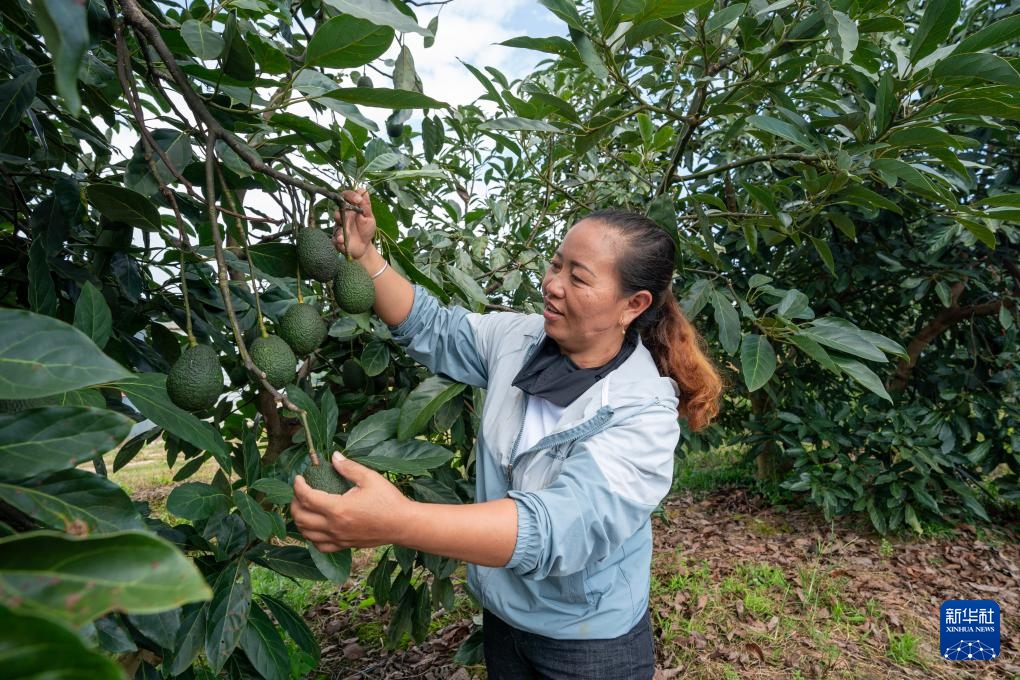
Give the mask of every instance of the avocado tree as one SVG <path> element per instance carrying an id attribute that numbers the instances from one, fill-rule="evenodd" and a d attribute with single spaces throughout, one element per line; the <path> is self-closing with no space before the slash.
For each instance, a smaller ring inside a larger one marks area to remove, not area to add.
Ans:
<path id="1" fill-rule="evenodd" d="M 32 640 L 49 639 L 65 653 L 21 659 L 22 664 L 98 664 L 106 675 L 290 677 L 289 647 L 313 664 L 319 650 L 303 619 L 278 599 L 251 593 L 252 564 L 298 579 L 347 580 L 351 553 L 321 554 L 303 542 L 287 516 L 291 480 L 338 449 L 389 476 L 415 499 L 458 504 L 472 500 L 475 393 L 415 367 L 355 296 L 328 238 L 343 188 L 369 183 L 382 246 L 395 267 L 435 296 L 473 308 L 537 309 L 546 257 L 565 227 L 591 209 L 616 204 L 647 211 L 675 235 L 679 246 L 677 294 L 733 379 L 720 425 L 681 447 L 739 444 L 772 476 L 834 514 L 862 512 L 883 532 L 950 514 L 973 518 L 1016 499 L 1020 469 L 1016 395 L 1017 199 L 1017 16 L 998 3 L 782 2 L 631 1 L 543 2 L 564 24 L 562 36 L 516 38 L 508 44 L 549 56 L 531 76 L 512 83 L 496 69 L 466 65 L 486 90 L 473 105 L 451 107 L 421 86 L 406 35 L 443 40 L 438 19 L 422 26 L 411 2 L 341 0 L 194 2 L 15 0 L 0 7 L 0 166 L 6 186 L 0 196 L 0 450 L 0 605 L 21 623 L 0 633 L 0 656 Z M 388 639 L 425 636 L 431 611 L 452 602 L 454 561 L 399 548 L 381 550 L 367 579 L 378 602 L 390 604 Z M 167 499 L 167 516 L 154 516 L 104 477 L 154 441 L 164 446 L 179 483 Z M 117 567 L 137 587 L 184 583 L 148 604 L 113 598 L 96 577 Z M 62 571 L 66 551 L 86 551 L 94 560 L 83 573 Z M 217 470 L 210 482 L 190 478 L 209 461 Z M 172 563 L 176 577 L 143 568 Z M 368 111 L 386 111 L 381 130 Z"/>

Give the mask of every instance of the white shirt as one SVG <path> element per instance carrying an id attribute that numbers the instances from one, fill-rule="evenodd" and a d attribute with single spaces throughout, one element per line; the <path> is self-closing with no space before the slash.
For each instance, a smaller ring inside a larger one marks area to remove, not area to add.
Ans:
<path id="1" fill-rule="evenodd" d="M 529 395 L 524 422 L 517 450 L 519 452 L 525 451 L 551 432 L 565 409 L 565 407 L 558 406 L 543 398 Z"/>

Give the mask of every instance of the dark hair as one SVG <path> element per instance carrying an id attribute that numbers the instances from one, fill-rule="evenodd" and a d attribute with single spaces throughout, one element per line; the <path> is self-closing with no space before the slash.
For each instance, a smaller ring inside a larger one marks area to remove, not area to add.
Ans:
<path id="1" fill-rule="evenodd" d="M 642 290 L 650 291 L 653 302 L 632 324 L 651 353 L 661 374 L 673 378 L 680 388 L 679 414 L 684 416 L 693 431 L 708 425 L 718 412 L 723 380 L 707 354 L 703 340 L 679 308 L 672 289 L 676 246 L 670 235 L 653 220 L 641 214 L 614 208 L 591 213 L 584 219 L 598 222 L 614 230 L 624 238 L 624 248 L 617 258 L 617 268 L 623 295 L 631 295 Z"/>

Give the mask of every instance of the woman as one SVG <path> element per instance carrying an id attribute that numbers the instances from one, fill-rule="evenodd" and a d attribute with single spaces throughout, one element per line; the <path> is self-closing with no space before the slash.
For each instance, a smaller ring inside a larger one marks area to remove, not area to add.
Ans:
<path id="1" fill-rule="evenodd" d="M 544 309 L 542 316 L 511 313 L 472 314 L 458 307 L 444 308 L 421 287 L 414 287 L 387 264 L 371 243 L 376 228 L 367 191 L 345 192 L 344 197 L 363 212 L 347 211 L 347 241 L 339 234 L 336 247 L 361 263 L 376 283 L 375 313 L 392 328 L 394 339 L 430 370 L 467 384 L 487 388 L 477 443 L 476 503 L 465 506 L 412 502 L 378 473 L 337 455 L 333 465 L 356 486 L 341 497 L 317 492 L 298 477 L 292 509 L 297 527 L 322 551 L 396 544 L 468 562 L 469 587 L 483 606 L 484 648 L 489 679 L 557 678 L 634 680 L 654 675 L 654 657 L 648 603 L 652 547 L 650 514 L 670 489 L 674 450 L 680 435 L 677 412 L 695 429 L 705 426 L 717 412 L 721 383 L 694 330 L 680 312 L 671 291 L 675 245 L 665 232 L 644 216 L 618 211 L 596 212 L 570 228 L 542 281 Z"/>

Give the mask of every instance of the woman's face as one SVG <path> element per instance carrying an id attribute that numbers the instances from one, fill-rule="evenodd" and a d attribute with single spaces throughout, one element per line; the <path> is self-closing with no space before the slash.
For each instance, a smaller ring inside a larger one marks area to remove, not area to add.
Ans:
<path id="1" fill-rule="evenodd" d="M 542 284 L 546 333 L 558 343 L 562 351 L 580 367 L 595 367 L 603 365 L 613 358 L 621 347 L 625 328 L 651 304 L 651 293 L 643 290 L 626 297 L 621 292 L 616 259 L 625 249 L 624 238 L 614 229 L 594 220 L 582 220 L 571 228 L 553 257 Z"/>

